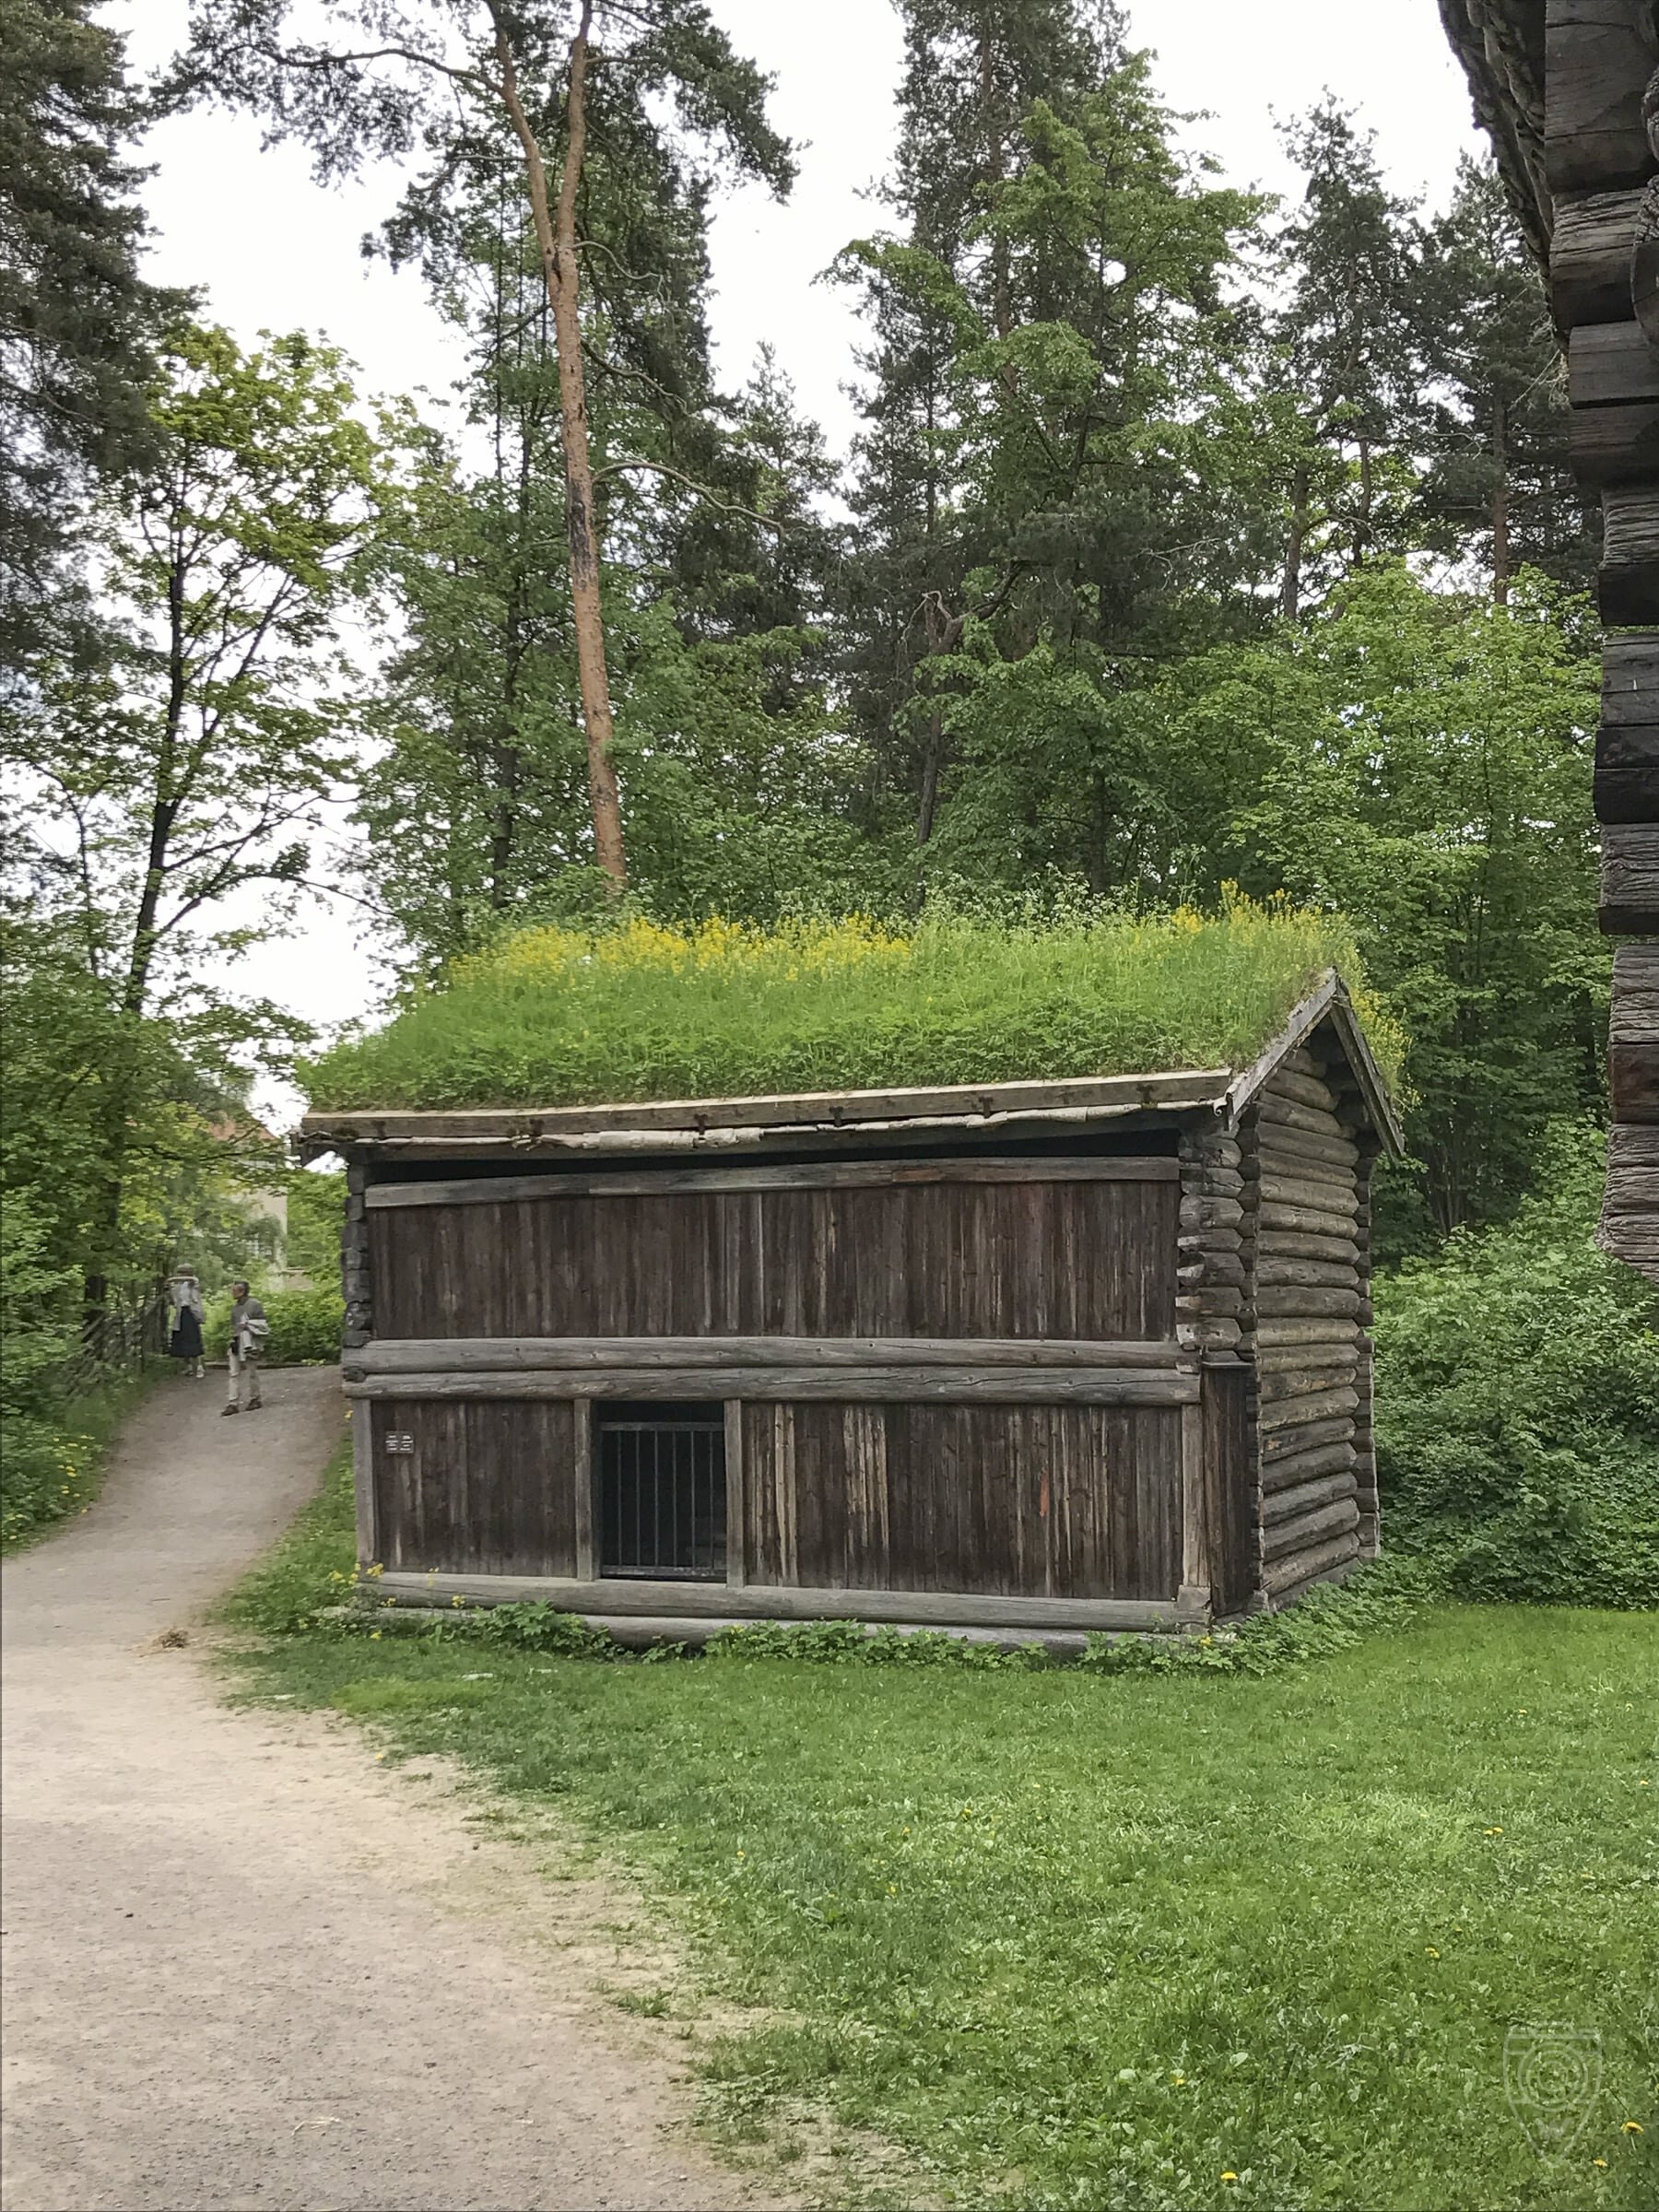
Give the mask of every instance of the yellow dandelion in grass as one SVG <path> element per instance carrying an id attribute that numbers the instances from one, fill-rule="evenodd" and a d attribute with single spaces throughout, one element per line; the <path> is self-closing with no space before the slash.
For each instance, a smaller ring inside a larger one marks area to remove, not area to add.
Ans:
<path id="1" fill-rule="evenodd" d="M 1501 1835 L 1504 1831 L 1502 1826 L 1489 1826 L 1484 1830 L 1484 1834 L 1489 1837 Z"/>
<path id="2" fill-rule="evenodd" d="M 1438 1960 L 1441 1955 L 1439 1949 L 1432 1946 L 1425 1946 L 1426 1956 Z"/>
<path id="3" fill-rule="evenodd" d="M 1593 2166 L 1599 2169 L 1606 2170 L 1609 2163 L 1605 2158 L 1597 2158 L 1592 2160 Z"/>
<path id="4" fill-rule="evenodd" d="M 1642 2135 L 1645 2131 L 1641 2124 L 1632 2120 L 1628 2120 L 1621 2125 L 1621 2133 L 1628 2135 Z"/>
<path id="5" fill-rule="evenodd" d="M 1230 2170 L 1224 2170 L 1219 2177 L 1223 2183 L 1236 2183 L 1239 2178 L 1237 2173 Z"/>

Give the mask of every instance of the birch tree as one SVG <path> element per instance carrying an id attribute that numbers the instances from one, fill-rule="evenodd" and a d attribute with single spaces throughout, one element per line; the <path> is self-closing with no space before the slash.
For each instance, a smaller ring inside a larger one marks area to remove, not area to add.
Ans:
<path id="1" fill-rule="evenodd" d="M 581 203 L 601 78 L 618 107 L 666 100 L 688 140 L 736 172 L 763 179 L 782 193 L 794 177 L 790 149 L 765 120 L 766 78 L 734 53 L 700 0 L 447 0 L 419 8 L 389 0 L 326 0 L 304 20 L 322 22 L 324 36 L 304 36 L 293 27 L 290 0 L 198 0 L 192 12 L 192 45 L 177 68 L 177 92 L 254 109 L 273 138 L 296 136 L 310 146 L 320 179 L 338 179 L 375 158 L 420 156 L 441 171 L 480 129 L 505 117 L 522 155 L 522 178 L 554 324 L 559 388 L 569 567 L 595 862 L 618 891 L 626 885 L 627 865 L 603 606 L 603 534 L 589 432 L 582 306 L 583 243 Z"/>

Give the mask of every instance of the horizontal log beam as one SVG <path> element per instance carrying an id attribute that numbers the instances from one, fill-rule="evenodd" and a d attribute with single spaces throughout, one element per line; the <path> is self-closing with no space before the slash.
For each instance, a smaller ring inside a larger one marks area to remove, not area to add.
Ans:
<path id="1" fill-rule="evenodd" d="M 1596 817 L 1601 823 L 1659 822 L 1659 722 L 1644 724 L 1603 723 L 1597 733 L 1594 778 L 1594 799 Z"/>
<path id="2" fill-rule="evenodd" d="M 1277 1524 L 1264 1530 L 1263 1559 L 1272 1563 L 1289 1555 L 1303 1553 L 1359 1527 L 1360 1511 L 1352 1496 L 1330 1502 L 1282 1525 Z"/>
<path id="3" fill-rule="evenodd" d="M 1264 1459 L 1261 1473 L 1265 1513 L 1267 1500 L 1284 1491 L 1300 1489 L 1316 1478 L 1336 1476 L 1350 1481 L 1356 1478 L 1358 1454 L 1353 1441 L 1337 1439 L 1302 1449 L 1288 1451 L 1273 1459 Z M 1291 1429 L 1281 1435 L 1294 1443 L 1301 1432 Z M 1352 1440 L 1353 1423 L 1336 1424 L 1347 1428 Z"/>
<path id="4" fill-rule="evenodd" d="M 1350 1443 L 1357 1432 L 1353 1409 L 1314 1418 L 1300 1425 L 1287 1425 L 1261 1437 L 1262 1480 L 1265 1488 L 1276 1479 L 1276 1468 L 1281 1474 L 1316 1449 L 1323 1449 L 1334 1443 Z"/>
<path id="5" fill-rule="evenodd" d="M 1288 1257 L 1263 1253 L 1257 1257 L 1257 1283 L 1262 1286 L 1298 1286 L 1359 1290 L 1360 1282 L 1356 1261 L 1334 1262 Z"/>
<path id="6" fill-rule="evenodd" d="M 1573 409 L 1569 421 L 1569 460 L 1580 482 L 1588 487 L 1650 482 L 1659 472 L 1659 402 L 1641 401 L 1619 406 Z"/>
<path id="7" fill-rule="evenodd" d="M 1109 1368 L 963 1367 L 837 1368 L 818 1366 L 641 1368 L 466 1372 L 449 1371 L 370 1375 L 345 1385 L 347 1397 L 408 1400 L 624 1398 L 639 1399 L 977 1403 L 1071 1403 L 1167 1407 L 1198 1403 L 1200 1380 L 1195 1373 L 1133 1371 Z"/>
<path id="8" fill-rule="evenodd" d="M 1571 332 L 1569 351 L 1569 382 L 1571 402 L 1575 408 L 1617 406 L 1643 401 L 1659 401 L 1659 360 L 1655 360 L 1639 324 L 1633 319 L 1625 322 L 1582 325 Z"/>
<path id="9" fill-rule="evenodd" d="M 1613 1008 L 1608 1018 L 1608 1088 L 1613 1095 L 1613 1119 L 1645 1129 L 1659 1123 L 1659 945 L 1624 945 L 1613 957 Z"/>
<path id="10" fill-rule="evenodd" d="M 503 1203 L 581 1196 L 629 1196 L 969 1183 L 1135 1182 L 1173 1183 L 1180 1180 L 1180 1164 L 1173 1157 L 995 1159 L 857 1161 L 698 1169 L 673 1167 L 652 1170 L 465 1178 L 376 1184 L 366 1193 L 366 1206 L 372 1210 Z"/>
<path id="11" fill-rule="evenodd" d="M 1256 1185 L 1260 1201 L 1357 1218 L 1359 1210 L 1359 1201 L 1354 1178 L 1330 1182 L 1310 1174 L 1288 1176 L 1263 1171 Z"/>
<path id="12" fill-rule="evenodd" d="M 1312 1288 L 1262 1286 L 1256 1294 L 1255 1306 L 1259 1317 L 1359 1316 L 1362 1300 L 1359 1292 L 1332 1288 Z"/>
<path id="13" fill-rule="evenodd" d="M 1310 1107 L 1266 1093 L 1258 1100 L 1256 1110 L 1263 1130 L 1271 1124 L 1300 1131 L 1326 1139 L 1352 1141 L 1352 1126 L 1333 1112 Z"/>
<path id="14" fill-rule="evenodd" d="M 907 1626 L 1041 1628 L 1130 1632 L 1171 1628 L 1177 1617 L 1173 1600 L 1030 1597 L 965 1594 L 747 1584 L 606 1577 L 594 1582 L 547 1577 L 387 1571 L 373 1582 L 376 1598 L 425 1607 L 459 1598 L 467 1605 L 545 1602 L 557 1609 L 583 1614 L 784 1620 L 850 1619 Z"/>
<path id="15" fill-rule="evenodd" d="M 1550 290 L 1556 323 L 1565 332 L 1583 324 L 1624 322 L 1631 317 L 1630 264 L 1641 194 L 1639 188 L 1613 191 L 1593 191 L 1563 198 L 1556 206 L 1550 261 Z"/>
<path id="16" fill-rule="evenodd" d="M 1356 1343 L 1361 1335 L 1360 1324 L 1356 1320 L 1329 1317 L 1265 1319 L 1258 1322 L 1255 1333 L 1258 1350 L 1313 1342 Z"/>
<path id="17" fill-rule="evenodd" d="M 1321 1579 L 1332 1571 L 1359 1559 L 1359 1541 L 1357 1530 L 1335 1537 L 1310 1550 L 1298 1551 L 1265 1567 L 1262 1584 L 1271 1600 L 1284 1600 L 1302 1585 Z"/>
<path id="18" fill-rule="evenodd" d="M 1602 720 L 1605 726 L 1624 724 L 1649 725 L 1659 723 L 1659 631 L 1636 631 L 1610 637 L 1605 641 L 1603 658 Z"/>
<path id="19" fill-rule="evenodd" d="M 1118 1340 L 960 1338 L 960 1339 L 763 1335 L 592 1337 L 382 1338 L 362 1348 L 347 1366 L 347 1377 L 438 1372 L 528 1372 L 647 1367 L 834 1366 L 868 1367 L 954 1365 L 1162 1370 L 1175 1367 L 1182 1354 L 1174 1338 Z"/>
<path id="20" fill-rule="evenodd" d="M 1257 1232 L 1256 1248 L 1259 1258 L 1268 1255 L 1312 1259 L 1353 1265 L 1358 1262 L 1360 1248 L 1356 1235 L 1342 1238 L 1301 1232 L 1263 1229 Z"/>
<path id="21" fill-rule="evenodd" d="M 730 1130 L 756 1137 L 776 1131 L 827 1132 L 931 1122 L 952 1125 L 1100 1114 L 1107 1118 L 1140 1111 L 1213 1105 L 1223 1100 L 1233 1071 L 1218 1068 L 1058 1080 L 606 1104 L 594 1106 L 418 1111 L 316 1110 L 303 1117 L 302 1133 L 310 1143 L 522 1151 L 571 1138 L 594 1138 L 599 1150 L 621 1136 L 681 1146 Z"/>
<path id="22" fill-rule="evenodd" d="M 1597 581 L 1598 603 L 1604 621 L 1615 625 L 1649 625 L 1659 623 L 1659 486 L 1616 485 L 1603 492 L 1603 559 Z"/>
<path id="23" fill-rule="evenodd" d="M 1550 0 L 1545 14 L 1545 69 L 1546 73 L 1545 168 L 1550 193 L 1558 195 L 1640 185 L 1653 167 L 1642 115 L 1642 92 L 1657 60 L 1651 0 Z"/>
<path id="24" fill-rule="evenodd" d="M 1258 1427 L 1263 1430 L 1284 1431 L 1340 1418 L 1352 1418 L 1358 1412 L 1359 1400 L 1356 1390 L 1348 1387 L 1338 1387 L 1258 1406 Z"/>
<path id="25" fill-rule="evenodd" d="M 1326 1236 L 1345 1240 L 1351 1239 L 1355 1226 L 1354 1218 L 1346 1214 L 1307 1206 L 1265 1202 L 1258 1207 L 1258 1219 L 1262 1228 Z"/>
<path id="26" fill-rule="evenodd" d="M 1659 935 L 1659 824 L 1608 825 L 1603 831 L 1599 924 L 1605 933 L 1626 935 Z"/>

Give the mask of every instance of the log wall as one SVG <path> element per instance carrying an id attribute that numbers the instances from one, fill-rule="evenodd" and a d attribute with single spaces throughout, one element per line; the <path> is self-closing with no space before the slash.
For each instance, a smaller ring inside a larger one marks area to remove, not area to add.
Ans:
<path id="1" fill-rule="evenodd" d="M 1571 458 L 1582 482 L 1601 491 L 1605 528 L 1599 594 L 1603 619 L 1617 629 L 1605 644 L 1603 701 L 1595 752 L 1594 803 L 1602 831 L 1601 927 L 1611 935 L 1659 935 L 1659 29 L 1652 0 L 1547 0 L 1545 97 L 1554 223 L 1550 265 L 1554 312 L 1569 347 Z M 1659 1118 L 1659 991 L 1652 986 L 1654 953 L 1624 952 L 1616 959 L 1609 1069 L 1614 1133 L 1600 1236 L 1605 1248 L 1659 1280 L 1659 1196 L 1629 1164 Z"/>
<path id="2" fill-rule="evenodd" d="M 1379 1533 L 1372 1437 L 1369 1224 L 1369 1157 L 1366 1118 L 1344 1063 L 1315 1035 L 1269 1078 L 1241 1131 L 1244 1241 L 1249 1253 L 1252 1292 L 1241 1345 L 1252 1355 L 1255 1468 L 1256 1587 L 1260 1602 L 1280 1606 L 1321 1580 L 1338 1579 L 1378 1547 Z"/>

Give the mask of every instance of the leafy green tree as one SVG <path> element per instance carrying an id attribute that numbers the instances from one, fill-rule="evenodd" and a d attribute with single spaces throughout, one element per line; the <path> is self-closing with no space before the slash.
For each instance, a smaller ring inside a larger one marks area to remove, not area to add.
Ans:
<path id="1" fill-rule="evenodd" d="M 1526 1189 L 1544 1130 L 1560 1112 L 1599 1106 L 1609 959 L 1586 921 L 1594 907 L 1595 840 L 1590 804 L 1590 756 L 1596 714 L 1595 631 L 1585 609 L 1530 571 L 1516 580 L 1507 609 L 1426 589 L 1403 564 L 1378 562 L 1359 571 L 1298 632 L 1196 658 L 1170 673 L 1158 712 L 1176 779 L 1198 759 L 1230 768 L 1230 820 L 1205 823 L 1210 866 L 1259 896 L 1280 890 L 1340 910 L 1351 920 L 1372 982 L 1409 1035 L 1411 1173 L 1386 1183 L 1382 1231 L 1392 1249 L 1418 1246 L 1461 1225 L 1502 1216 Z"/>
<path id="2" fill-rule="evenodd" d="M 297 335 L 245 358 L 223 332 L 182 328 L 169 343 L 163 375 L 151 392 L 153 460 L 105 500 L 103 590 L 123 628 L 106 662 L 44 666 L 39 691 L 17 722 L 11 775 L 62 860 L 55 877 L 92 994 L 118 1026 L 86 1074 L 102 1100 L 90 1276 L 96 1288 L 106 1272 L 97 1248 L 118 1243 L 135 1099 L 147 1090 L 152 1013 L 186 1022 L 220 995 L 203 977 L 282 914 L 284 896 L 307 880 L 321 805 L 353 764 L 356 677 L 339 623 L 362 597 L 380 488 L 380 462 L 336 352 Z M 236 1017 L 221 1009 L 215 1021 L 241 1026 L 244 1042 L 282 1025 L 271 1009 Z M 259 887 L 265 924 L 226 916 L 227 901 Z"/>

